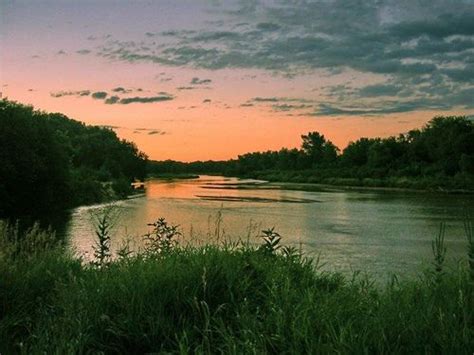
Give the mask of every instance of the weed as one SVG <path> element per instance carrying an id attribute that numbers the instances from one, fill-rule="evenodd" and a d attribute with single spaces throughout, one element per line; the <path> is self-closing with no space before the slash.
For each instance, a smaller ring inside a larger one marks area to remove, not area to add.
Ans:
<path id="1" fill-rule="evenodd" d="M 432 250 L 434 258 L 433 264 L 434 266 L 434 277 L 436 283 L 440 283 L 442 278 L 443 272 L 443 267 L 445 259 L 446 253 L 446 247 L 444 243 L 445 231 L 446 227 L 444 223 L 441 223 L 438 235 L 434 239 L 432 242 Z"/>
<path id="2" fill-rule="evenodd" d="M 262 235 L 260 236 L 263 240 L 263 244 L 258 248 L 268 254 L 275 254 L 278 249 L 280 249 L 281 245 L 280 244 L 281 238 L 280 234 L 275 231 L 274 227 L 269 229 L 265 230 L 262 231 Z"/>
<path id="3" fill-rule="evenodd" d="M 108 206 L 95 215 L 95 232 L 97 239 L 93 247 L 94 253 L 94 259 L 91 264 L 100 268 L 104 267 L 110 264 L 112 255 L 111 250 L 111 232 L 114 225 L 114 216 L 115 210 L 113 206 Z"/>
<path id="4" fill-rule="evenodd" d="M 178 244 L 177 238 L 183 234 L 178 230 L 179 226 L 175 225 L 169 225 L 167 221 L 162 217 L 155 222 L 147 225 L 154 227 L 152 231 L 148 233 L 143 237 L 145 242 L 145 253 L 149 255 L 155 255 L 168 253 Z"/>

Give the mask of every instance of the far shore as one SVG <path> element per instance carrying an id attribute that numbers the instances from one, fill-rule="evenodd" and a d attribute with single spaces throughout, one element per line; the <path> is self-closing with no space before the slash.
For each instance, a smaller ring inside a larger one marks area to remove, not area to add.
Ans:
<path id="1" fill-rule="evenodd" d="M 260 184 L 236 184 L 233 188 L 240 189 L 273 189 L 286 190 L 309 191 L 324 191 L 328 192 L 345 191 L 358 191 L 362 192 L 366 191 L 383 192 L 399 192 L 422 193 L 459 194 L 474 194 L 474 190 L 464 189 L 447 189 L 442 187 L 426 188 L 393 187 L 387 186 L 377 186 L 351 185 L 335 183 L 334 184 L 326 183 L 293 182 L 289 181 L 272 181 L 254 178 L 263 182 Z M 148 176 L 146 180 L 156 179 L 165 180 L 178 180 L 197 179 L 203 176 L 224 176 L 224 175 L 217 173 L 189 174 L 182 173 L 174 174 L 167 173 L 163 174 Z M 240 179 L 253 178 L 246 176 L 226 176 L 227 177 L 234 177 Z M 226 185 L 223 189 L 230 187 Z"/>

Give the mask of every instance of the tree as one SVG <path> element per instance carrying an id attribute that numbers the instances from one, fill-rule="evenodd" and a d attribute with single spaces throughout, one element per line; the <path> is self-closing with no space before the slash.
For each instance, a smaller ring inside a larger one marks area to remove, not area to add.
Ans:
<path id="1" fill-rule="evenodd" d="M 301 137 L 303 141 L 302 144 L 302 149 L 305 154 L 310 157 L 311 167 L 313 167 L 332 163 L 336 161 L 338 152 L 338 148 L 331 142 L 325 139 L 324 135 L 322 135 L 318 132 L 311 132 L 306 135 L 302 135 Z"/>

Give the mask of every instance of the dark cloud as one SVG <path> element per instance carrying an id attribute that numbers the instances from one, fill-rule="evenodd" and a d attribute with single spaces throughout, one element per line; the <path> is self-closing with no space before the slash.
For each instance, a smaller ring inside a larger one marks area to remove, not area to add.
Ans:
<path id="1" fill-rule="evenodd" d="M 305 98 L 279 97 L 254 97 L 249 100 L 250 102 L 263 103 L 271 103 L 284 102 L 288 103 L 289 102 L 306 103 L 310 103 L 313 101 Z"/>
<path id="2" fill-rule="evenodd" d="M 92 93 L 91 97 L 94 99 L 104 99 L 106 98 L 108 94 L 106 92 L 100 91 L 98 92 L 96 92 Z"/>
<path id="3" fill-rule="evenodd" d="M 56 54 L 57 55 L 67 55 L 67 52 L 63 50 L 59 50 Z"/>
<path id="4" fill-rule="evenodd" d="M 151 130 L 153 131 L 149 131 L 148 134 L 149 135 L 165 135 L 166 133 L 166 132 L 158 130 Z"/>
<path id="5" fill-rule="evenodd" d="M 438 110 L 449 109 L 449 107 L 437 100 L 421 99 L 414 99 L 416 100 L 404 101 L 384 101 L 364 107 L 360 106 L 352 107 L 340 107 L 336 104 L 324 103 L 320 104 L 315 112 L 311 113 L 312 116 L 342 116 L 346 115 L 369 116 L 408 112 L 420 110 Z"/>
<path id="6" fill-rule="evenodd" d="M 280 101 L 279 98 L 273 97 L 266 98 L 264 97 L 257 97 L 250 99 L 250 101 L 259 102 L 276 102 Z"/>
<path id="7" fill-rule="evenodd" d="M 78 97 L 82 96 L 86 96 L 90 95 L 90 90 L 79 90 L 77 91 L 65 91 L 51 92 L 50 95 L 51 97 L 58 98 L 65 96 L 74 96 Z"/>
<path id="8" fill-rule="evenodd" d="M 194 77 L 190 82 L 191 85 L 198 85 L 209 84 L 213 81 L 210 79 L 201 79 L 197 77 Z"/>
<path id="9" fill-rule="evenodd" d="M 315 107 L 316 101 L 305 98 L 289 97 L 255 97 L 250 99 L 246 102 L 239 105 L 242 107 L 252 107 L 256 105 L 263 105 L 267 107 L 272 111 L 277 112 L 298 111 L 311 109 Z M 311 116 L 313 114 L 310 112 Z"/>
<path id="10" fill-rule="evenodd" d="M 117 96 L 113 96 L 104 101 L 107 104 L 121 104 L 126 105 L 134 103 L 151 103 L 167 101 L 173 100 L 174 98 L 173 96 L 165 95 L 159 95 L 161 96 L 145 97 L 134 97 L 120 98 Z"/>
<path id="11" fill-rule="evenodd" d="M 85 55 L 91 53 L 91 50 L 85 49 L 80 49 L 82 50 L 77 50 L 76 53 L 83 55 Z"/>
<path id="12" fill-rule="evenodd" d="M 153 128 L 133 128 L 134 132 L 134 133 L 139 134 L 143 132 L 145 132 L 149 135 L 164 135 L 168 133 L 159 129 Z"/>
<path id="13" fill-rule="evenodd" d="M 405 22 L 395 25 L 390 29 L 391 33 L 401 39 L 405 40 L 419 37 L 423 35 L 435 38 L 444 38 L 456 35 L 474 36 L 474 28 L 473 13 L 463 13 L 455 15 L 447 13 L 439 16 L 435 18 L 423 19 L 410 22 Z M 452 6 L 456 6 L 453 3 Z"/>
<path id="14" fill-rule="evenodd" d="M 273 23 L 264 22 L 262 23 L 258 23 L 256 27 L 257 27 L 258 30 L 267 31 L 276 31 L 280 29 L 281 27 L 280 25 Z"/>
<path id="15" fill-rule="evenodd" d="M 120 126 L 108 125 L 99 125 L 98 127 L 109 129 L 114 130 L 114 129 L 118 129 L 122 128 Z"/>
<path id="16" fill-rule="evenodd" d="M 211 99 L 205 99 L 201 102 L 206 103 L 211 103 Z"/>
<path id="17" fill-rule="evenodd" d="M 181 86 L 176 88 L 176 89 L 180 91 L 187 90 L 194 90 L 198 88 L 191 86 Z"/>
<path id="18" fill-rule="evenodd" d="M 275 104 L 277 105 L 272 105 L 272 109 L 275 111 L 288 111 L 305 109 L 313 107 L 311 106 L 313 105 L 302 104 L 298 105 L 288 104 Z"/>
<path id="19" fill-rule="evenodd" d="M 115 104 L 119 102 L 120 100 L 121 99 L 117 96 L 111 96 L 105 100 L 104 103 L 107 104 Z"/>
<path id="20" fill-rule="evenodd" d="M 374 84 L 376 85 L 371 85 L 361 88 L 358 92 L 359 96 L 364 97 L 368 97 L 389 96 L 394 96 L 398 94 L 402 89 L 403 88 L 397 85 L 387 84 Z"/>
<path id="21" fill-rule="evenodd" d="M 132 91 L 130 89 L 126 89 L 122 87 L 117 87 L 112 89 L 112 92 L 123 93 L 128 93 Z"/>
<path id="22" fill-rule="evenodd" d="M 392 97 L 392 101 L 415 94 L 416 99 L 409 104 L 401 104 L 388 109 L 374 108 L 372 113 L 395 112 L 422 109 L 445 109 L 464 101 L 465 91 L 474 85 L 473 53 L 474 49 L 474 2 L 463 0 L 450 0 L 448 5 L 445 0 L 413 0 L 409 2 L 392 0 L 273 1 L 265 2 L 255 0 L 240 2 L 235 5 L 222 4 L 214 8 L 216 16 L 226 16 L 227 21 L 218 20 L 203 31 L 192 31 L 181 29 L 165 32 L 139 42 L 111 40 L 104 44 L 98 54 L 106 58 L 130 62 L 149 62 L 172 66 L 183 66 L 213 70 L 228 68 L 261 69 L 289 78 L 316 70 L 324 70 L 333 75 L 349 70 L 359 74 L 371 74 L 386 82 L 357 89 L 335 92 L 322 101 L 328 101 L 320 112 L 331 112 L 359 106 L 349 112 L 366 112 L 364 107 L 375 104 L 369 100 L 378 97 Z M 444 105 L 426 105 L 427 101 L 436 97 L 443 99 Z M 165 37 L 167 41 L 154 46 L 153 41 Z M 330 100 L 337 97 L 341 101 L 335 106 Z M 449 87 L 449 96 L 439 97 L 440 92 L 446 92 Z M 182 91 L 192 87 L 179 87 Z"/>

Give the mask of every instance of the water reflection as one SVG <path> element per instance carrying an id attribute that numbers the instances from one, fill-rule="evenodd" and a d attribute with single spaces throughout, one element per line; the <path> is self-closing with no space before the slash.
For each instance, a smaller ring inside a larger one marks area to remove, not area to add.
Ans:
<path id="1" fill-rule="evenodd" d="M 163 217 L 173 224 L 179 224 L 186 238 L 204 242 L 213 237 L 216 215 L 220 211 L 224 217 L 221 226 L 225 237 L 232 240 L 249 238 L 257 243 L 255 236 L 259 229 L 273 227 L 284 236 L 285 243 L 303 247 L 308 256 L 320 254 L 327 268 L 347 272 L 354 270 L 364 270 L 385 275 L 394 272 L 401 274 L 413 274 L 419 271 L 424 263 L 431 261 L 431 240 L 437 234 L 440 222 L 446 222 L 446 241 L 448 249 L 448 258 L 452 261 L 464 257 L 467 244 L 463 233 L 462 218 L 464 212 L 474 208 L 474 198 L 470 196 L 410 193 L 343 191 L 339 190 L 310 192 L 277 189 L 275 185 L 264 184 L 260 181 L 207 176 L 198 179 L 166 181 L 160 180 L 151 180 L 146 183 L 146 191 L 144 195 L 116 203 L 120 216 L 115 227 L 113 244 L 117 247 L 121 239 L 141 235 L 149 231 L 147 224 Z M 102 206 L 75 208 L 70 219 L 67 232 L 73 247 L 81 254 L 90 254 L 94 233 L 90 216 Z"/>

